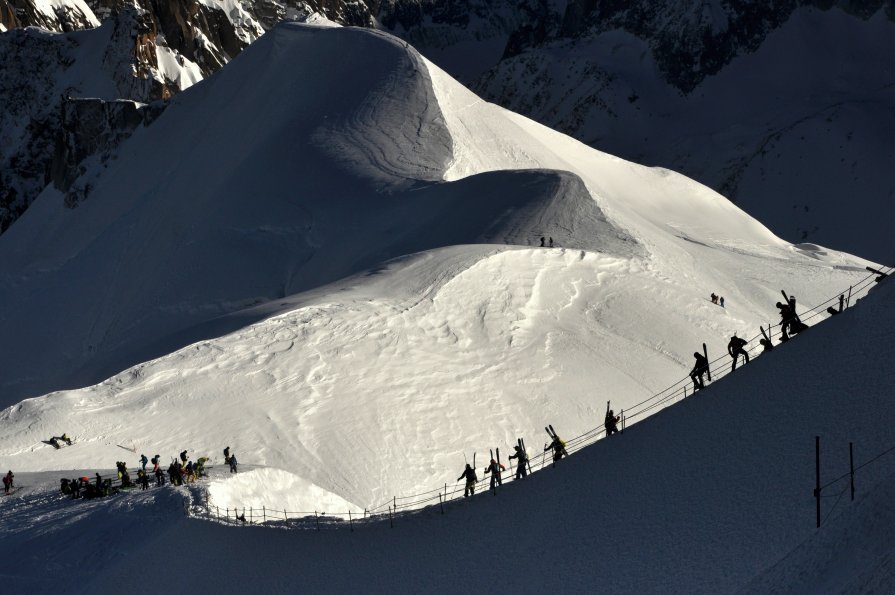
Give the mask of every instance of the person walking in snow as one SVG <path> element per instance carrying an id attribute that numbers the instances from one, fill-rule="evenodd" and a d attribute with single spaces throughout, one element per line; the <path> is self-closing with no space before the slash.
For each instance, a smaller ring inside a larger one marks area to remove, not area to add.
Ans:
<path id="1" fill-rule="evenodd" d="M 184 450 L 179 454 L 182 464 L 186 465 L 187 461 L 187 450 Z"/>
<path id="2" fill-rule="evenodd" d="M 224 460 L 225 464 L 229 464 L 230 452 L 230 447 L 228 446 L 223 450 Z"/>
<path id="3" fill-rule="evenodd" d="M 237 473 L 237 465 L 238 463 L 235 454 L 231 454 L 229 459 L 230 471 L 232 473 Z"/>
<path id="4" fill-rule="evenodd" d="M 553 248 L 554 246 L 554 241 L 552 237 L 552 236 L 548 238 L 548 243 L 549 247 Z"/>
<path id="5" fill-rule="evenodd" d="M 478 479 L 474 469 L 467 463 L 463 472 L 457 480 L 458 481 L 465 478 L 466 480 L 464 492 L 464 498 L 474 494 L 475 489 L 475 485 Z"/>
<path id="6" fill-rule="evenodd" d="M 694 357 L 696 361 L 694 367 L 690 372 L 690 376 L 694 384 L 694 392 L 704 388 L 704 383 L 703 376 L 708 370 L 709 365 L 708 361 L 702 353 L 694 352 Z"/>
<path id="7" fill-rule="evenodd" d="M 713 291 L 710 295 L 710 299 L 713 304 L 717 304 L 718 302 L 718 297 Z"/>
<path id="8" fill-rule="evenodd" d="M 735 333 L 730 339 L 727 349 L 729 354 L 733 358 L 732 367 L 732 371 L 735 371 L 737 363 L 738 356 L 743 355 L 747 365 L 749 362 L 749 354 L 742 348 L 747 344 L 747 340 L 737 337 Z"/>
<path id="9" fill-rule="evenodd" d="M 141 466 L 143 471 L 145 472 L 146 468 L 146 464 L 147 465 L 149 461 L 145 454 L 141 454 L 140 459 Z"/>
<path id="10" fill-rule="evenodd" d="M 156 486 L 163 486 L 165 482 L 164 477 L 164 473 L 160 467 L 156 466 L 155 470 Z"/>
<path id="11" fill-rule="evenodd" d="M 719 304 L 723 309 L 725 306 L 725 301 L 723 296 L 719 296 Z"/>
<path id="12" fill-rule="evenodd" d="M 153 465 L 152 473 L 156 473 L 159 469 L 160 455 L 156 454 L 150 461 Z"/>
<path id="13" fill-rule="evenodd" d="M 556 463 L 564 456 L 568 454 L 565 448 L 565 442 L 561 440 L 558 435 L 554 435 L 552 442 L 544 448 L 544 453 L 552 449 L 553 453 L 553 466 L 555 467 Z"/>
<path id="14" fill-rule="evenodd" d="M 609 403 L 607 400 L 607 411 L 604 420 L 604 425 L 607 437 L 611 436 L 614 433 L 618 432 L 617 424 L 620 420 L 620 416 L 616 416 L 613 411 L 614 410 L 609 409 Z"/>
<path id="15" fill-rule="evenodd" d="M 517 467 L 515 477 L 515 479 L 523 479 L 526 477 L 527 473 L 526 465 L 528 458 L 521 446 L 517 444 L 514 448 L 515 454 L 509 456 L 509 459 L 517 459 Z"/>
<path id="16" fill-rule="evenodd" d="M 145 469 L 139 469 L 137 473 L 138 480 L 138 484 L 141 486 L 141 490 L 145 490 L 148 489 L 148 478 Z"/>
<path id="17" fill-rule="evenodd" d="M 545 247 L 545 237 L 541 236 L 543 237 L 540 237 L 540 247 Z"/>
<path id="18" fill-rule="evenodd" d="M 4 489 L 4 494 L 9 494 L 14 486 L 14 475 L 10 469 L 3 479 Z"/>
<path id="19" fill-rule="evenodd" d="M 484 474 L 491 474 L 490 489 L 496 496 L 496 488 L 498 485 L 502 485 L 502 471 L 506 469 L 503 465 L 498 463 L 495 459 L 492 458 L 488 467 L 485 469 Z"/>

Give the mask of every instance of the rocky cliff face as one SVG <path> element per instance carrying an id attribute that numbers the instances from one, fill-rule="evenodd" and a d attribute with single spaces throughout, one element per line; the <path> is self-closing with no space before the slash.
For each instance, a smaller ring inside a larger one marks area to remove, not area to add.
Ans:
<path id="1" fill-rule="evenodd" d="M 0 0 L 0 26 L 6 29 L 29 26 L 35 26 L 50 31 L 67 32 L 99 26 L 99 22 L 88 6 L 81 0 L 67 0 L 63 2 L 44 2 L 32 0 Z"/>

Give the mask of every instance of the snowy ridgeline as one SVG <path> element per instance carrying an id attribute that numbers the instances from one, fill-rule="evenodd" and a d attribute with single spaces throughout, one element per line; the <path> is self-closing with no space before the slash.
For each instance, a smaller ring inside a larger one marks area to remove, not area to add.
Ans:
<path id="1" fill-rule="evenodd" d="M 5 328 L 0 353 L 11 371 L 2 378 L 4 432 L 0 460 L 28 470 L 88 467 L 119 459 L 121 443 L 166 456 L 184 449 L 213 456 L 230 443 L 244 462 L 281 468 L 309 486 L 301 508 L 313 507 L 312 486 L 361 509 L 384 498 L 427 490 L 453 479 L 463 454 L 511 444 L 521 435 L 536 445 L 547 422 L 571 436 L 600 424 L 608 399 L 620 411 L 684 376 L 703 342 L 716 357 L 734 332 L 748 337 L 777 316 L 773 305 L 784 287 L 806 305 L 821 303 L 866 275 L 866 261 L 811 245 L 787 244 L 716 193 L 673 172 L 636 165 L 602 153 L 478 99 L 402 42 L 365 30 L 283 25 L 258 41 L 218 75 L 182 93 L 152 126 L 138 130 L 107 168 L 84 172 L 92 195 L 75 210 L 65 209 L 51 188 L 0 241 L 0 288 Z M 66 430 L 77 445 L 48 455 L 44 439 Z M 713 291 L 726 296 L 726 310 L 707 301 Z M 539 249 L 542 236 L 554 239 L 556 248 Z M 16 402 L 75 385 L 83 387 Z"/>
<path id="2" fill-rule="evenodd" d="M 213 466 L 211 482 L 183 488 L 154 488 L 91 501 L 74 501 L 55 492 L 60 473 L 18 473 L 19 492 L 0 500 L 0 569 L 7 589 L 39 593 L 57 591 L 59 575 L 85 592 L 113 584 L 130 584 L 138 593 L 156 589 L 155 582 L 135 581 L 148 564 L 169 569 L 187 561 L 200 571 L 178 573 L 175 590 L 229 592 L 246 581 L 264 591 L 290 590 L 296 583 L 307 589 L 404 592 L 541 591 L 548 589 L 612 592 L 890 592 L 895 584 L 890 563 L 894 546 L 889 534 L 895 513 L 889 494 L 895 486 L 892 452 L 857 470 L 855 502 L 849 501 L 848 480 L 832 481 L 848 472 L 848 442 L 855 443 L 855 463 L 860 466 L 895 446 L 889 421 L 895 412 L 888 377 L 878 372 L 888 365 L 895 286 L 888 280 L 857 305 L 685 401 L 522 481 L 506 485 L 496 497 L 486 494 L 448 504 L 443 517 L 437 505 L 416 516 L 370 524 L 322 523 L 319 533 L 313 520 L 294 530 L 232 527 L 185 516 L 184 511 L 203 518 L 206 487 L 212 494 L 212 504 L 233 504 L 224 498 L 239 492 L 256 498 L 293 490 L 295 480 L 275 469 L 259 469 L 227 479 L 225 470 Z M 822 497 L 823 528 L 815 530 L 815 436 L 821 436 L 821 459 Z M 345 503 L 320 500 L 330 511 Z"/>

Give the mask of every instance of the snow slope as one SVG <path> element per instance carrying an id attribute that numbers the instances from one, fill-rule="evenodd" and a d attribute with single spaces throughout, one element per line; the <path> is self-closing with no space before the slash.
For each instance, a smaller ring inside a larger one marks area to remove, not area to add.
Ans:
<path id="1" fill-rule="evenodd" d="M 138 593 L 157 589 L 155 581 L 133 581 L 149 564 L 166 569 L 187 563 L 198 572 L 180 572 L 173 590 L 232 592 L 249 584 L 266 592 L 306 590 L 400 592 L 538 591 L 605 592 L 890 592 L 895 584 L 892 568 L 893 544 L 887 532 L 895 518 L 889 495 L 894 480 L 892 452 L 857 472 L 857 501 L 835 501 L 848 482 L 839 482 L 823 492 L 824 526 L 814 528 L 814 435 L 821 435 L 822 477 L 826 482 L 848 470 L 848 442 L 854 442 L 857 465 L 894 446 L 889 420 L 895 414 L 886 367 L 890 359 L 895 285 L 888 281 L 853 308 L 695 396 L 573 456 L 562 464 L 505 487 L 496 499 L 487 494 L 449 504 L 443 517 L 436 507 L 412 518 L 349 529 L 324 525 L 322 531 L 232 527 L 185 517 L 184 506 L 202 516 L 198 490 L 164 488 L 103 501 L 73 502 L 51 494 L 51 473 L 20 476 L 34 487 L 0 503 L 7 520 L 0 528 L 0 571 L 7 587 L 49 593 L 56 585 L 44 576 L 48 568 L 69 578 L 79 593 L 126 581 Z"/>
<path id="2" fill-rule="evenodd" d="M 733 332 L 751 336 L 772 318 L 780 287 L 797 294 L 802 304 L 818 304 L 866 274 L 863 260 L 815 246 L 787 244 L 714 192 L 673 172 L 636 165 L 594 150 L 475 97 L 396 38 L 364 30 L 282 25 L 253 45 L 221 73 L 178 96 L 157 122 L 127 140 L 117 162 L 91 179 L 92 196 L 75 211 L 64 209 L 49 190 L 0 241 L 0 317 L 6 330 L 0 352 L 12 373 L 4 376 L 0 460 L 30 470 L 82 467 L 121 458 L 120 443 L 167 456 L 183 449 L 214 457 L 228 443 L 244 462 L 275 467 L 297 476 L 305 487 L 295 498 L 309 506 L 320 489 L 361 509 L 394 494 L 410 494 L 454 479 L 462 454 L 539 436 L 546 421 L 570 436 L 600 424 L 608 400 L 621 410 L 683 376 L 702 342 L 717 356 Z M 51 454 L 41 441 L 66 430 L 77 445 Z M 86 386 L 16 403 L 23 397 L 79 384 Z M 728 309 L 711 304 L 706 297 L 714 291 L 726 296 Z M 540 236 L 554 237 L 559 247 L 538 249 Z"/>

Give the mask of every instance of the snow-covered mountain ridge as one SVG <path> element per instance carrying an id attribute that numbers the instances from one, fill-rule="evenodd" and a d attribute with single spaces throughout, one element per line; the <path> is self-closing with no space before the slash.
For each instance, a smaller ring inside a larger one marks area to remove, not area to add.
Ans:
<path id="1" fill-rule="evenodd" d="M 283 19 L 303 19 L 316 12 L 342 24 L 383 28 L 405 39 L 482 96 L 599 148 L 635 161 L 675 169 L 713 187 L 791 241 L 811 241 L 883 261 L 892 255 L 883 221 L 890 219 L 895 189 L 883 173 L 893 157 L 892 84 L 893 10 L 882 0 L 785 2 L 772 5 L 728 1 L 676 3 L 606 3 L 551 1 L 506 2 L 411 0 L 380 2 L 328 0 L 150 2 L 114 0 L 34 2 L 21 0 L 0 11 L 5 27 L 35 25 L 62 31 L 138 11 L 145 33 L 133 35 L 144 51 L 119 50 L 117 62 L 133 61 L 133 72 L 154 81 L 162 93 L 120 92 L 113 97 L 145 102 L 177 91 L 220 68 L 260 34 Z M 21 150 L 9 144 L 0 158 L 0 228 L 5 229 L 28 206 L 49 178 L 48 150 Z M 59 105 L 54 100 L 33 120 L 37 129 L 57 131 Z M 25 146 L 46 147 L 47 141 L 39 134 L 22 142 Z M 90 13 L 86 20 L 56 15 Z M 67 198 L 73 204 L 83 198 L 83 191 Z M 845 195 L 856 208 L 840 208 Z"/>
<path id="2" fill-rule="evenodd" d="M 437 504 L 421 514 L 373 523 L 333 524 L 324 518 L 315 532 L 314 517 L 290 530 L 222 524 L 204 521 L 205 490 L 248 497 L 245 506 L 266 502 L 268 523 L 277 505 L 264 497 L 290 485 L 276 470 L 254 470 L 229 479 L 220 467 L 212 469 L 212 484 L 158 488 L 92 501 L 73 501 L 58 494 L 58 477 L 75 473 L 17 473 L 18 494 L 0 500 L 5 522 L 0 527 L 0 568 L 7 588 L 37 593 L 58 591 L 58 583 L 47 570 L 62 572 L 86 591 L 129 580 L 151 560 L 164 568 L 191 561 L 217 565 L 212 573 L 183 573 L 177 589 L 229 592 L 246 579 L 265 591 L 291 590 L 298 583 L 309 589 L 352 591 L 363 585 L 366 590 L 468 592 L 470 575 L 479 590 L 524 592 L 558 589 L 589 592 L 596 583 L 605 592 L 889 592 L 893 587 L 891 527 L 895 514 L 889 495 L 895 486 L 889 454 L 862 466 L 892 447 L 890 383 L 881 371 L 888 363 L 894 285 L 889 280 L 849 310 L 707 390 L 551 467 L 503 488 L 496 498 L 486 494 L 445 504 L 443 516 Z M 822 489 L 822 528 L 814 529 L 814 436 L 821 436 L 820 474 L 824 484 L 846 473 L 845 479 Z M 847 476 L 849 444 L 854 443 L 856 500 L 849 501 Z M 319 512 L 339 510 L 337 502 L 319 499 Z M 156 588 L 138 581 L 133 587 L 138 593 Z M 495 572 L 495 555 L 511 562 Z M 80 547 L 58 546 L 75 540 Z M 463 461 L 451 461 L 457 473 Z"/>
<path id="3" fill-rule="evenodd" d="M 790 245 L 708 188 L 667 170 L 639 166 L 603 153 L 479 99 L 404 43 L 385 34 L 359 29 L 281 25 L 255 43 L 218 74 L 178 95 L 151 126 L 139 128 L 107 167 L 90 171 L 91 197 L 74 210 L 63 208 L 58 191 L 49 187 L 20 221 L 0 238 L 0 318 L 6 330 L 0 354 L 14 372 L 3 377 L 4 460 L 29 469 L 76 467 L 119 456 L 117 444 L 133 443 L 158 452 L 218 452 L 228 442 L 249 462 L 277 467 L 359 508 L 390 493 L 411 493 L 441 482 L 467 445 L 505 444 L 514 434 L 537 435 L 546 419 L 570 435 L 594 426 L 608 400 L 621 409 L 653 393 L 688 370 L 694 349 L 706 341 L 712 354 L 722 353 L 731 333 L 751 334 L 773 314 L 780 287 L 797 294 L 802 304 L 817 304 L 866 275 L 864 260 L 811 245 Z M 62 425 L 78 444 L 46 458 L 40 436 L 58 434 Z M 144 171 L 167 171 L 164 179 L 135 184 Z M 728 298 L 726 310 L 707 301 L 714 290 Z M 554 238 L 556 248 L 540 248 L 539 237 Z"/>

